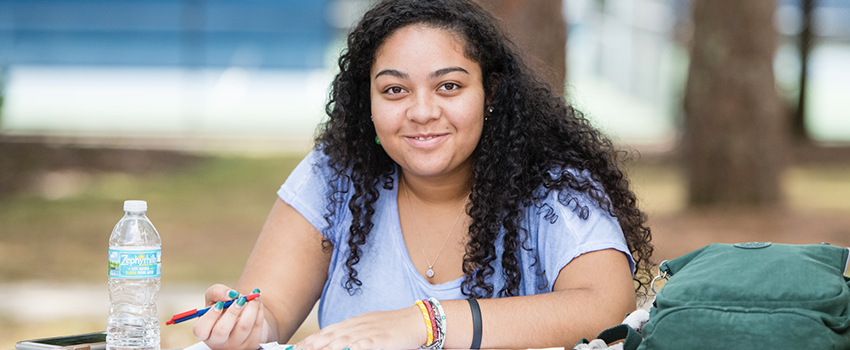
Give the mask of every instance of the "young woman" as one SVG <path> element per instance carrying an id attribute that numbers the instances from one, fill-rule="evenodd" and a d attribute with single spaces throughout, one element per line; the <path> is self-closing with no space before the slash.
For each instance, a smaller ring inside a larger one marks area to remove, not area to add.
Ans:
<path id="1" fill-rule="evenodd" d="M 487 12 L 467 0 L 387 0 L 372 8 L 348 37 L 348 48 L 341 56 L 325 123 L 312 153 L 306 157 L 285 182 L 236 288 L 213 285 L 205 295 L 209 306 L 259 287 L 263 298 L 223 310 L 216 306 L 195 324 L 195 335 L 213 349 L 256 348 L 260 342 L 288 340 L 319 298 L 320 331 L 295 345 L 297 349 L 454 348 L 534 348 L 569 345 L 618 323 L 635 307 L 635 288 L 645 284 L 634 271 L 648 269 L 652 249 L 645 216 L 636 206 L 636 198 L 618 165 L 611 142 L 528 71 Z"/>

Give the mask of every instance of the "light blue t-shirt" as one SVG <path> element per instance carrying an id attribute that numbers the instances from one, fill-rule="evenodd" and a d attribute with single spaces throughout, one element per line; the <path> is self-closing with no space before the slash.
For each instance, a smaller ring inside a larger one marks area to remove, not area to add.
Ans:
<path id="1" fill-rule="evenodd" d="M 415 300 L 432 297 L 442 300 L 465 298 L 460 289 L 463 278 L 436 285 L 430 284 L 415 268 L 407 252 L 400 226 L 397 203 L 397 185 L 391 191 L 379 186 L 379 195 L 372 220 L 374 225 L 362 249 L 359 263 L 355 265 L 361 285 L 355 295 L 350 295 L 344 284 L 348 278 L 345 262 L 348 252 L 348 242 L 351 214 L 346 207 L 353 192 L 353 188 L 344 195 L 343 203 L 332 218 L 333 228 L 327 232 L 328 223 L 324 217 L 328 206 L 328 182 L 333 173 L 327 162 L 327 157 L 319 150 L 314 150 L 296 168 L 278 191 L 278 196 L 296 210 L 334 245 L 326 283 L 320 300 L 319 323 L 321 328 L 366 312 L 395 310 L 413 305 Z M 552 190 L 543 203 L 524 209 L 524 226 L 528 232 L 528 240 L 524 245 L 532 250 L 520 249 L 518 260 L 522 273 L 519 295 L 528 295 L 550 292 L 561 269 L 574 258 L 584 253 L 606 249 L 616 249 L 628 255 L 633 272 L 634 263 L 628 251 L 624 236 L 616 218 L 599 209 L 597 203 L 584 195 L 571 196 Z M 496 294 L 505 284 L 501 266 L 502 245 L 500 236 L 496 244 L 497 259 L 492 263 L 496 271 L 491 279 Z M 393 181 L 397 183 L 397 171 Z"/>

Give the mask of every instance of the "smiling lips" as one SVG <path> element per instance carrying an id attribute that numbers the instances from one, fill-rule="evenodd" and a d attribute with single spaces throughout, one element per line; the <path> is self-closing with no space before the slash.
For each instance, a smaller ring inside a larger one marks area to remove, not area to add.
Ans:
<path id="1" fill-rule="evenodd" d="M 408 138 L 415 143 L 420 147 L 424 147 L 433 146 L 437 144 L 439 140 L 446 136 L 448 134 L 429 134 L 431 135 L 408 136 Z"/>

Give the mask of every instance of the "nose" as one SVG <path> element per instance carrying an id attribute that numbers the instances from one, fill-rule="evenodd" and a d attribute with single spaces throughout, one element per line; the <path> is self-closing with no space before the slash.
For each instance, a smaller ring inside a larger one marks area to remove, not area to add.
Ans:
<path id="1" fill-rule="evenodd" d="M 412 105 L 408 108 L 407 115 L 408 119 L 419 124 L 425 124 L 431 121 L 439 118 L 441 112 L 439 107 L 433 97 L 428 94 L 418 94 L 414 100 Z"/>

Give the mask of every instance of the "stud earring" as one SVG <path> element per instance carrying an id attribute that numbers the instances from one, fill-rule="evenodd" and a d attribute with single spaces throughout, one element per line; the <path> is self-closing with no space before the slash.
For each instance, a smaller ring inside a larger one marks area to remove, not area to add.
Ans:
<path id="1" fill-rule="evenodd" d="M 375 138 L 375 142 L 377 145 L 381 145 L 381 143 L 377 135 Z"/>
<path id="2" fill-rule="evenodd" d="M 491 113 L 493 113 L 494 109 L 492 106 L 489 106 L 488 108 L 488 112 Z"/>

